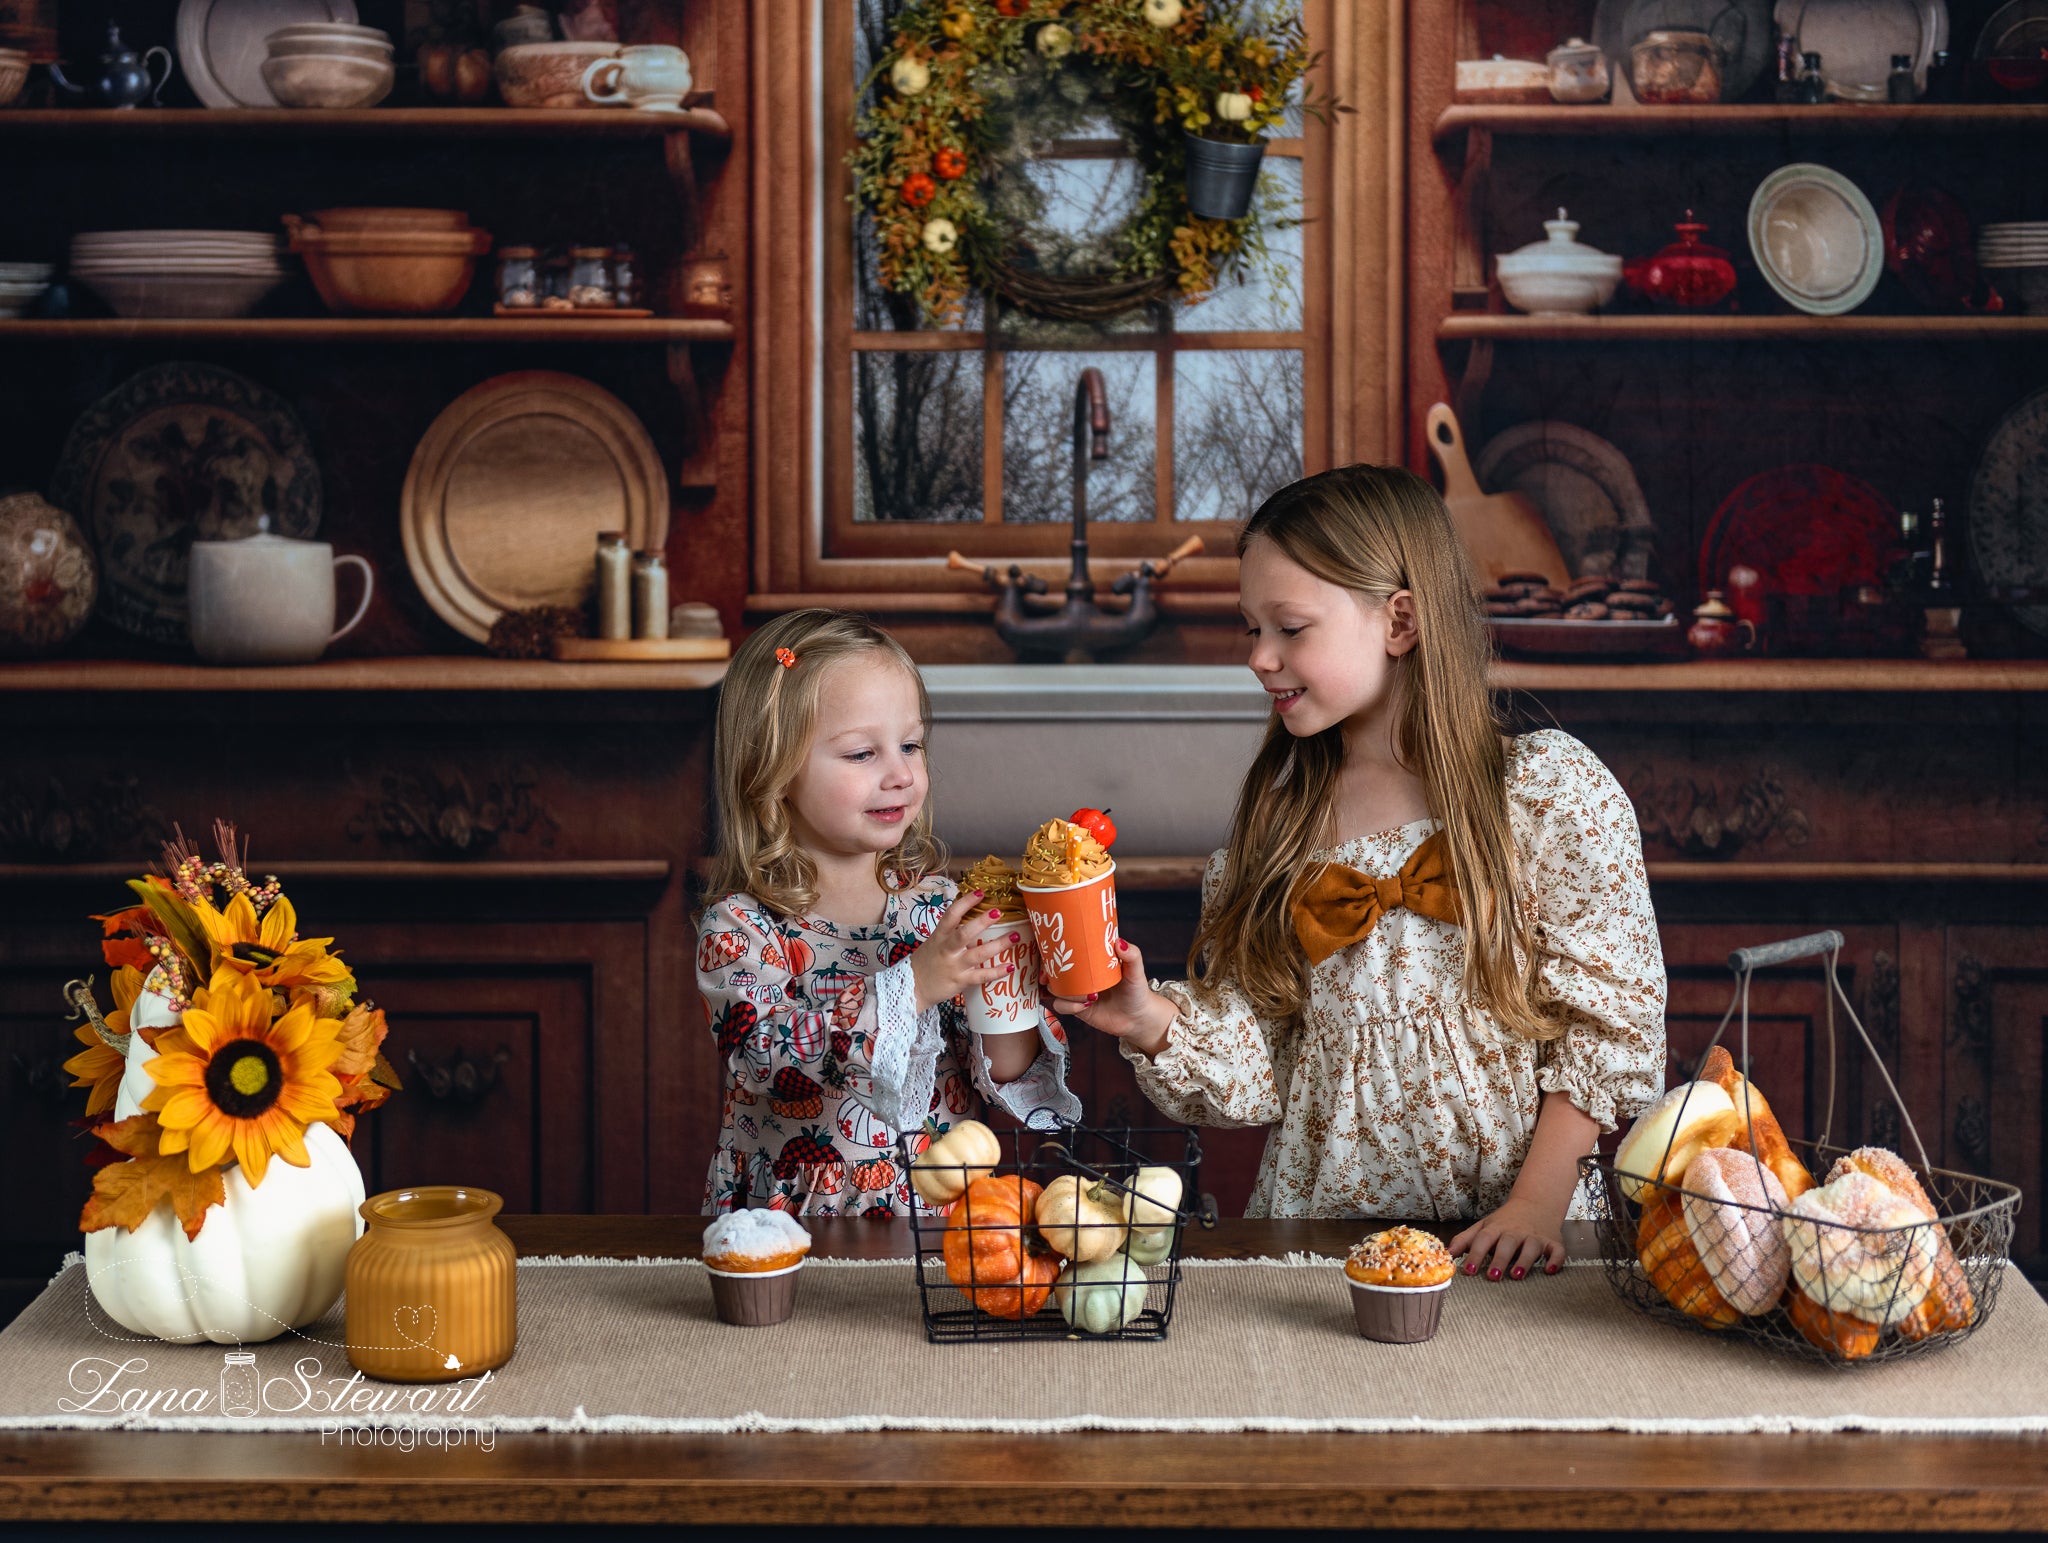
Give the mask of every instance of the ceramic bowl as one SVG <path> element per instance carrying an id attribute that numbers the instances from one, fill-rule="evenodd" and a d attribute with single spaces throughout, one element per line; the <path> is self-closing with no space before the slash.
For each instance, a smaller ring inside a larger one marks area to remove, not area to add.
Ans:
<path id="1" fill-rule="evenodd" d="M 596 108 L 583 94 L 582 75 L 594 60 L 617 56 L 621 48 L 617 43 L 564 41 L 515 45 L 499 52 L 493 66 L 499 90 L 507 105 L 518 108 Z"/>
<path id="2" fill-rule="evenodd" d="M 292 229 L 291 249 L 300 254 L 318 293 L 331 310 L 341 313 L 430 314 L 449 311 L 459 305 L 471 283 L 477 258 L 491 248 L 491 233 L 476 229 L 455 232 L 403 230 L 330 233 L 287 219 Z"/>
<path id="3" fill-rule="evenodd" d="M 308 38 L 334 38 L 391 46 L 391 36 L 382 29 L 342 23 L 298 23 L 279 28 L 265 36 L 266 47 L 282 40 L 294 40 Z"/>
<path id="4" fill-rule="evenodd" d="M 1854 310 L 1870 297 L 1884 268 L 1883 230 L 1875 209 L 1855 184 L 1827 167 L 1803 162 L 1782 168 L 1765 179 L 1751 199 L 1746 223 L 1752 255 L 1773 290 L 1790 305 L 1811 315 L 1838 315 Z"/>
<path id="5" fill-rule="evenodd" d="M 394 61 L 394 48 L 388 43 L 374 43 L 342 38 L 277 39 L 269 44 L 268 57 L 273 59 L 318 56 L 357 58 L 373 63 L 388 64 Z"/>
<path id="6" fill-rule="evenodd" d="M 289 108 L 322 109 L 356 109 L 375 105 L 389 93 L 395 80 L 395 68 L 389 60 L 380 62 L 335 53 L 267 58 L 261 66 L 261 77 L 282 105 Z"/>
<path id="7" fill-rule="evenodd" d="M 11 104 L 21 92 L 26 82 L 30 66 L 30 58 L 24 50 L 0 49 L 0 106 Z"/>
<path id="8" fill-rule="evenodd" d="M 1549 271 L 1513 273 L 1502 267 L 1499 277 L 1504 296 L 1516 309 L 1533 314 L 1584 314 L 1605 305 L 1612 297 L 1620 281 L 1619 269 L 1612 273 L 1578 273 Z"/>
<path id="9" fill-rule="evenodd" d="M 128 318 L 151 317 L 220 318 L 247 316 L 282 281 L 282 272 L 261 275 L 150 273 L 88 273 L 78 277 L 120 316 Z"/>
<path id="10" fill-rule="evenodd" d="M 469 229 L 468 215 L 463 210 L 388 206 L 361 206 L 315 210 L 310 219 L 329 235 L 370 231 L 459 232 Z"/>

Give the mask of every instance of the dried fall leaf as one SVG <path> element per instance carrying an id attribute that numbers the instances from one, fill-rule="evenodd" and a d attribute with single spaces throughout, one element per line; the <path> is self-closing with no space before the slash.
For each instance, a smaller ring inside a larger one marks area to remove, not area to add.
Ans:
<path id="1" fill-rule="evenodd" d="M 341 1046 L 341 1053 L 330 1069 L 336 1077 L 344 1081 L 371 1072 L 381 1059 L 380 1047 L 388 1032 L 383 1011 L 359 1003 L 349 1012 L 336 1036 Z"/>
<path id="2" fill-rule="evenodd" d="M 208 1207 L 224 1203 L 225 1193 L 219 1166 L 192 1173 L 185 1153 L 162 1155 L 158 1150 L 161 1132 L 154 1115 L 145 1113 L 98 1128 L 97 1134 L 116 1149 L 130 1154 L 129 1160 L 101 1167 L 94 1176 L 93 1192 L 80 1215 L 81 1231 L 91 1232 L 117 1226 L 133 1231 L 142 1225 L 159 1204 L 168 1200 L 189 1241 L 199 1235 Z"/>

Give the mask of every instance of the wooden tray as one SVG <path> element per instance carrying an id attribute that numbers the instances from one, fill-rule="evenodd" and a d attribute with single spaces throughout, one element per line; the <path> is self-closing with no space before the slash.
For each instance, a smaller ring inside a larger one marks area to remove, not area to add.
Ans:
<path id="1" fill-rule="evenodd" d="M 552 639 L 553 656 L 560 661 L 708 661 L 728 659 L 731 653 L 731 640 L 726 638 L 616 639 L 597 639 L 557 636 Z"/>
<path id="2" fill-rule="evenodd" d="M 411 573 L 430 606 L 457 631 L 480 642 L 503 611 L 546 604 L 581 606 L 592 588 L 597 534 L 622 529 L 633 551 L 665 546 L 669 516 L 667 475 L 646 430 L 629 408 L 593 382 L 554 371 L 521 371 L 493 378 L 462 394 L 434 421 L 414 452 L 401 497 L 401 535 Z"/>
<path id="3" fill-rule="evenodd" d="M 1503 653 L 1552 657 L 1657 658 L 1684 658 L 1690 652 L 1684 629 L 1675 615 L 1654 621 L 1574 620 L 1559 618 L 1489 618 L 1488 627 L 1496 643 Z"/>
<path id="4" fill-rule="evenodd" d="M 605 319 L 651 319 L 656 313 L 649 309 L 615 308 L 576 308 L 510 307 L 493 304 L 494 317 L 528 319 L 538 318 Z"/>

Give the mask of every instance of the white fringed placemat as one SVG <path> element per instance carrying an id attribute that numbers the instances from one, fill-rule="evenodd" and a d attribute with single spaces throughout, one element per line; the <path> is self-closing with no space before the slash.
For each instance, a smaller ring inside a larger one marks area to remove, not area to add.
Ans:
<path id="1" fill-rule="evenodd" d="M 378 1424 L 510 1431 L 704 1433 L 880 1430 L 1394 1431 L 1603 1430 L 1722 1433 L 1861 1430 L 1969 1434 L 2048 1432 L 2048 1307 L 2016 1270 L 2004 1281 L 1993 1318 L 1966 1342 L 1937 1354 L 1847 1372 L 1791 1361 L 1749 1344 L 1692 1334 L 1641 1317 L 1615 1299 L 1597 1266 L 1516 1283 L 1455 1280 L 1435 1340 L 1419 1346 L 1382 1346 L 1359 1338 L 1336 1262 L 1300 1259 L 1187 1262 L 1167 1341 L 928 1345 L 909 1263 L 814 1260 L 803 1268 L 795 1318 L 775 1328 L 733 1329 L 715 1320 L 702 1266 L 680 1260 L 526 1259 L 519 1261 L 519 1351 L 489 1378 L 423 1388 L 361 1380 L 345 1360 L 340 1306 L 317 1324 L 253 1348 L 264 1394 L 259 1416 L 232 1419 L 220 1407 L 224 1345 L 179 1346 L 130 1337 L 92 1304 L 82 1262 L 71 1263 L 0 1337 L 0 1429 L 317 1430 Z"/>

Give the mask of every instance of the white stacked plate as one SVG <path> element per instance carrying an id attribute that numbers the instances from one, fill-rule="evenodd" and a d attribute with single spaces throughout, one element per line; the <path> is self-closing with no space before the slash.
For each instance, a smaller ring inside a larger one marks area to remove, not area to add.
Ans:
<path id="1" fill-rule="evenodd" d="M 149 230 L 82 233 L 72 240 L 70 270 L 122 317 L 236 317 L 248 314 L 284 277 L 277 239 L 267 232 L 191 230 Z"/>
<path id="2" fill-rule="evenodd" d="M 2024 314 L 2048 314 L 2048 222 L 1989 223 L 1979 229 L 1977 251 L 1979 264 L 1994 275 L 1993 281 Z"/>
<path id="3" fill-rule="evenodd" d="M 54 265 L 45 263 L 0 262 L 0 318 L 8 319 L 17 318 L 48 289 L 54 273 Z"/>

